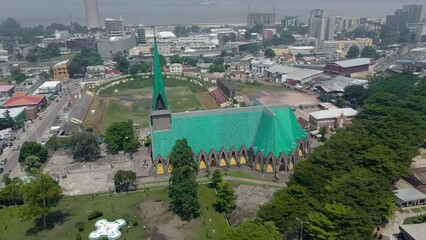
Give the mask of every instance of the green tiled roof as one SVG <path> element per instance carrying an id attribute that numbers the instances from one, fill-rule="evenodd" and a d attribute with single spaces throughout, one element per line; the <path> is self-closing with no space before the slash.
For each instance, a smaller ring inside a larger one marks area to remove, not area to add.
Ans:
<path id="1" fill-rule="evenodd" d="M 151 131 L 153 156 L 155 158 L 161 155 L 162 157 L 167 158 L 177 139 L 186 138 L 193 151 L 197 154 L 203 149 L 207 152 L 212 148 L 219 152 L 222 147 L 229 151 L 234 145 L 238 150 L 243 144 L 249 149 L 252 145 L 256 152 L 262 151 L 265 156 L 271 152 L 277 156 L 282 152 L 288 155 L 291 151 L 297 149 L 297 141 L 301 139 L 306 140 L 307 134 L 300 126 L 293 112 L 289 106 L 285 105 L 276 105 L 272 106 L 255 106 L 249 107 L 179 113 L 172 114 L 172 122 L 170 130 Z"/>
<path id="2" fill-rule="evenodd" d="M 153 104 L 152 106 L 154 111 L 158 110 L 158 100 L 160 96 L 163 101 L 165 109 L 168 109 L 168 106 L 166 94 L 164 86 L 164 83 L 162 75 L 160 60 L 156 39 L 154 39 L 154 68 L 153 89 L 153 95 L 152 100 L 153 98 Z"/>

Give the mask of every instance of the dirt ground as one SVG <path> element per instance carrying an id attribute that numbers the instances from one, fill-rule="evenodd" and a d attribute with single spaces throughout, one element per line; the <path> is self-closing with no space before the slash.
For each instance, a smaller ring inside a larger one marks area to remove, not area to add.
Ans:
<path id="1" fill-rule="evenodd" d="M 256 214 L 260 206 L 268 202 L 272 197 L 274 193 L 278 188 L 269 187 L 263 186 L 255 186 L 242 184 L 234 188 L 235 193 L 238 197 L 237 198 L 236 209 L 229 216 L 230 224 L 233 226 L 239 225 L 239 224 L 246 219 L 253 218 Z"/>
<path id="2" fill-rule="evenodd" d="M 188 222 L 184 222 L 176 215 L 171 214 L 168 210 L 168 203 L 160 201 L 149 199 L 140 204 L 141 213 L 141 218 L 148 224 L 144 226 L 148 233 L 145 239 L 152 240 L 181 240 L 185 239 L 194 227 L 195 221 Z"/>
<path id="3" fill-rule="evenodd" d="M 102 151 L 101 157 L 95 161 L 86 163 L 75 162 L 70 155 L 70 154 L 65 151 L 57 151 L 48 162 L 44 168 L 44 172 L 60 178 L 59 183 L 65 195 L 72 195 L 89 194 L 101 192 L 107 192 L 114 188 L 113 178 L 115 173 L 120 169 L 123 170 L 131 170 L 137 173 L 137 177 L 141 177 L 148 176 L 151 165 L 150 159 L 147 153 L 143 151 L 138 151 L 131 160 L 129 156 L 122 154 L 112 155 L 106 155 L 104 151 Z M 67 176 L 62 179 L 61 176 Z"/>
<path id="4" fill-rule="evenodd" d="M 419 168 L 426 167 L 426 149 L 424 148 L 420 148 L 419 150 L 420 154 L 417 156 L 413 158 L 413 163 L 411 164 L 411 168 Z"/>
<path id="5" fill-rule="evenodd" d="M 198 92 L 197 95 L 197 97 L 200 103 L 203 110 L 214 109 L 215 109 L 219 108 L 218 104 L 215 101 L 211 95 L 207 92 Z"/>
<path id="6" fill-rule="evenodd" d="M 308 94 L 296 91 L 283 90 L 278 92 L 274 91 L 267 91 L 265 90 L 258 93 L 247 96 L 252 103 L 256 99 L 260 100 L 263 103 L 267 105 L 270 104 L 287 104 L 291 106 L 298 106 L 302 104 L 307 104 L 318 103 L 319 101 L 315 95 L 308 95 Z"/>
<path id="7" fill-rule="evenodd" d="M 96 96 L 94 98 L 87 114 L 84 121 L 84 126 L 88 127 L 92 127 L 92 128 L 96 134 L 100 134 L 102 131 L 105 118 L 109 104 L 109 98 L 108 98 Z M 92 116 L 91 111 L 95 109 L 95 114 L 96 115 Z"/>

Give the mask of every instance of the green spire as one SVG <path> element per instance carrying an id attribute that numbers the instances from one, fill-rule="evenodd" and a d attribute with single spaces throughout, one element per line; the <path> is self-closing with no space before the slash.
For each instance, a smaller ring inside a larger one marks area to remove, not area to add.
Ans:
<path id="1" fill-rule="evenodd" d="M 159 52 L 158 51 L 156 38 L 154 38 L 154 67 L 153 88 L 153 104 L 152 106 L 154 111 L 161 110 L 168 110 L 168 106 L 165 89 L 164 87 L 164 83 L 162 75 Z"/>

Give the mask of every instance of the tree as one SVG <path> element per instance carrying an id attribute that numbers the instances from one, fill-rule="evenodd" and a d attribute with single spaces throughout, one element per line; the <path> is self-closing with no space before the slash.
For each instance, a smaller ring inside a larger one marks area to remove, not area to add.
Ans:
<path id="1" fill-rule="evenodd" d="M 225 240 L 247 240 L 251 239 L 262 240 L 281 240 L 283 239 L 281 235 L 275 226 L 273 222 L 269 221 L 268 222 L 252 221 L 246 221 L 238 227 L 230 228 L 229 230 L 225 230 L 223 234 L 221 235 L 220 239 Z"/>
<path id="2" fill-rule="evenodd" d="M 129 191 L 130 186 L 131 187 L 135 185 L 134 184 L 136 180 L 136 173 L 132 171 L 130 171 L 118 170 L 114 176 L 114 182 L 116 189 L 117 192 L 124 191 L 122 190 Z"/>
<path id="3" fill-rule="evenodd" d="M 348 101 L 357 106 L 361 106 L 365 100 L 368 96 L 368 91 L 364 86 L 360 85 L 350 85 L 352 86 L 347 86 L 344 90 L 343 98 Z"/>
<path id="4" fill-rule="evenodd" d="M 135 64 L 131 65 L 129 72 L 129 74 L 133 75 L 134 76 L 138 74 L 139 72 L 139 68 L 138 64 Z"/>
<path id="5" fill-rule="evenodd" d="M 319 130 L 319 134 L 321 134 L 321 139 L 319 140 L 324 141 L 326 140 L 326 135 L 328 132 L 328 128 L 326 127 L 321 127 Z"/>
<path id="6" fill-rule="evenodd" d="M 225 181 L 220 183 L 217 189 L 217 199 L 215 205 L 216 209 L 220 212 L 230 213 L 235 207 L 237 198 L 235 194 L 234 195 L 234 191 L 229 183 Z"/>
<path id="7" fill-rule="evenodd" d="M 171 203 L 170 207 L 183 221 L 188 221 L 199 216 L 200 214 L 200 206 L 197 194 L 198 183 L 196 182 L 197 170 L 197 165 L 193 158 L 193 150 L 189 147 L 186 139 L 182 139 L 176 141 L 176 142 L 169 157 L 173 168 L 169 182 L 169 196 L 171 199 Z"/>
<path id="8" fill-rule="evenodd" d="M 198 25 L 192 25 L 191 28 L 191 32 L 194 33 L 198 33 L 200 30 Z"/>
<path id="9" fill-rule="evenodd" d="M 2 182 L 6 185 L 10 184 L 12 180 L 11 181 L 10 174 L 8 173 L 4 173 L 3 177 L 2 178 Z"/>
<path id="10" fill-rule="evenodd" d="M 12 77 L 16 82 L 18 84 L 22 83 L 24 81 L 28 78 L 24 73 L 20 72 L 12 76 Z"/>
<path id="11" fill-rule="evenodd" d="M 276 55 L 274 50 L 270 48 L 268 48 L 266 49 L 264 54 L 266 58 L 274 58 Z"/>
<path id="12" fill-rule="evenodd" d="M 42 165 L 42 164 L 39 157 L 32 155 L 27 157 L 23 165 L 26 172 L 30 174 L 31 175 L 33 175 L 39 171 Z"/>
<path id="13" fill-rule="evenodd" d="M 356 45 L 352 45 L 354 46 L 351 46 L 346 55 L 346 59 L 347 58 L 353 59 L 351 58 L 357 58 L 360 54 L 360 50 L 358 46 Z"/>
<path id="14" fill-rule="evenodd" d="M 167 61 L 165 57 L 163 55 L 159 55 L 159 59 L 160 61 L 161 67 L 163 67 L 167 65 Z"/>
<path id="15" fill-rule="evenodd" d="M 105 142 L 107 146 L 107 149 L 109 152 L 114 154 L 124 150 L 126 152 L 131 153 L 135 151 L 139 148 L 140 144 L 136 137 L 133 127 L 133 121 L 128 121 L 126 122 L 117 122 L 112 124 L 106 129 Z"/>
<path id="16" fill-rule="evenodd" d="M 337 99 L 336 106 L 340 108 L 342 108 L 346 107 L 346 103 L 343 98 L 339 97 Z"/>
<path id="17" fill-rule="evenodd" d="M 113 61 L 116 62 L 116 69 L 117 69 L 121 72 L 125 74 L 128 73 L 129 67 L 130 66 L 129 62 L 126 57 L 126 56 L 122 54 L 124 53 L 118 52 L 117 53 L 113 55 Z"/>
<path id="18" fill-rule="evenodd" d="M 361 57 L 368 58 L 377 58 L 378 54 L 376 50 L 373 46 L 365 46 L 362 51 L 361 53 Z"/>
<path id="19" fill-rule="evenodd" d="M 174 54 L 170 59 L 170 63 L 172 64 L 177 63 L 182 63 L 183 60 L 182 57 L 181 58 L 178 54 Z"/>
<path id="20" fill-rule="evenodd" d="M 27 219 L 39 218 L 40 216 L 43 220 L 43 225 L 46 229 L 46 217 L 50 211 L 50 209 L 58 204 L 61 197 L 61 190 L 57 182 L 52 179 L 49 175 L 40 173 L 36 176 L 34 180 L 22 186 L 21 189 L 23 196 L 24 204 L 22 208 L 20 213 L 22 218 Z"/>
<path id="21" fill-rule="evenodd" d="M 9 128 L 15 129 L 17 124 L 16 123 L 14 119 L 10 116 L 10 111 L 8 110 L 6 110 L 3 115 L 3 118 L 0 118 L 0 130 L 6 129 Z"/>
<path id="22" fill-rule="evenodd" d="M 253 43 L 255 44 L 251 44 L 249 47 L 249 49 L 250 53 L 255 54 L 256 54 L 260 51 L 261 47 L 258 43 Z"/>
<path id="23" fill-rule="evenodd" d="M 211 183 L 210 182 L 210 187 L 215 188 L 213 189 L 217 189 L 219 186 L 219 185 L 222 181 L 222 175 L 220 170 L 215 170 L 212 176 Z"/>
<path id="24" fill-rule="evenodd" d="M 23 203 L 23 198 L 21 190 L 20 192 L 20 187 L 21 187 L 23 183 L 22 182 L 19 178 L 15 178 L 11 180 L 10 181 L 4 188 L 0 190 L 0 205 L 10 206 L 13 205 L 18 205 Z"/>
<path id="25" fill-rule="evenodd" d="M 179 25 L 174 28 L 173 33 L 178 37 L 187 37 L 189 33 L 190 29 L 188 29 L 188 28 L 184 26 Z"/>
<path id="26" fill-rule="evenodd" d="M 19 162 L 23 164 L 26 159 L 26 158 L 33 155 L 39 158 L 41 163 L 47 162 L 46 161 L 48 156 L 48 152 L 47 148 L 42 145 L 37 143 L 38 142 L 25 142 L 20 149 Z"/>
<path id="27" fill-rule="evenodd" d="M 93 133 L 89 132 L 85 131 L 87 132 L 75 133 L 74 133 L 71 139 L 71 144 L 73 156 L 74 160 L 81 161 L 93 161 L 98 157 L 100 153 L 100 149 L 98 139 Z"/>
<path id="28" fill-rule="evenodd" d="M 209 73 L 221 72 L 225 72 L 225 66 L 222 64 L 211 64 L 209 67 Z"/>

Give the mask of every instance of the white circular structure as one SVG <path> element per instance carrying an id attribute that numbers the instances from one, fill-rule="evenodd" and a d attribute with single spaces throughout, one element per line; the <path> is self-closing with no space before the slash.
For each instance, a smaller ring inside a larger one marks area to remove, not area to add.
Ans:
<path id="1" fill-rule="evenodd" d="M 100 219 L 102 220 L 98 220 L 95 224 L 95 226 L 97 229 L 89 234 L 89 239 L 92 240 L 96 240 L 104 238 L 106 238 L 110 240 L 115 240 L 120 238 L 121 234 L 120 228 L 121 228 L 126 225 L 126 221 L 122 219 L 118 219 L 113 222 L 110 222 L 105 219 Z"/>

